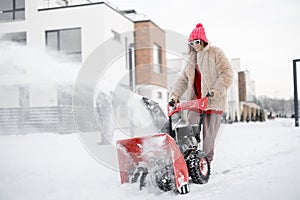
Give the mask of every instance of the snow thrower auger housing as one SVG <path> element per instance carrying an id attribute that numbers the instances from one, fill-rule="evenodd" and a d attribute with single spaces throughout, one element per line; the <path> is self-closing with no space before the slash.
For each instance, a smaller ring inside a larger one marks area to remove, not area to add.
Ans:
<path id="1" fill-rule="evenodd" d="M 189 185 L 190 177 L 195 184 L 206 184 L 210 176 L 210 164 L 205 154 L 201 149 L 201 144 L 200 135 L 203 116 L 202 112 L 199 124 L 193 125 L 180 125 L 180 120 L 173 124 L 172 117 L 177 113 L 183 110 L 199 111 L 199 114 L 207 108 L 208 97 L 194 100 L 177 103 L 171 102 L 168 103 L 168 119 L 163 112 L 157 103 L 143 96 L 142 101 L 151 114 L 153 121 L 157 128 L 158 134 L 150 136 L 138 137 L 121 140 L 117 140 L 117 149 L 120 173 L 121 179 L 121 183 L 135 183 L 139 182 L 140 189 L 148 185 L 154 185 L 164 191 L 168 191 L 172 190 L 182 194 L 190 192 Z"/>

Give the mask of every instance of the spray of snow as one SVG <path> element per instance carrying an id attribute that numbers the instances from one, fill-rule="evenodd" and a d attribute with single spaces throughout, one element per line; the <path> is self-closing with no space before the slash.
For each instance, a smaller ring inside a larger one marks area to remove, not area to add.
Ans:
<path id="1" fill-rule="evenodd" d="M 112 142 L 113 136 L 114 127 L 113 112 L 112 101 L 110 97 L 104 93 L 102 92 L 100 92 L 97 96 L 96 100 L 96 104 L 97 122 L 99 126 L 98 126 L 101 133 L 101 139 L 100 143 L 103 144 L 109 144 Z"/>
<path id="2" fill-rule="evenodd" d="M 26 46 L 20 45 L 12 42 L 2 41 L 0 43 L 0 74 L 1 78 L 0 83 L 3 84 L 33 84 L 37 85 L 43 83 L 69 84 L 73 84 L 74 82 L 80 67 L 80 63 L 73 62 L 66 60 L 65 56 L 56 52 L 43 51 L 33 48 Z"/>
<path id="3" fill-rule="evenodd" d="M 135 126 L 143 128 L 148 127 L 151 125 L 152 121 L 151 115 L 150 114 L 146 109 L 145 105 L 143 105 L 142 100 L 142 96 L 132 93 L 128 101 L 128 111 L 129 117 L 131 121 Z"/>

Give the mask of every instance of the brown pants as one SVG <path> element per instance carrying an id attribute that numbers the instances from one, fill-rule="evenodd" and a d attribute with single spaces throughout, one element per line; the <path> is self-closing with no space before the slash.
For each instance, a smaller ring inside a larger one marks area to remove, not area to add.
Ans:
<path id="1" fill-rule="evenodd" d="M 203 131 L 203 150 L 206 154 L 208 158 L 209 161 L 212 161 L 214 157 L 214 149 L 216 136 L 220 127 L 220 126 L 222 115 L 218 114 L 205 114 L 204 116 L 202 129 Z M 199 124 L 200 116 L 200 114 L 196 112 L 190 111 L 188 115 L 188 123 L 191 124 Z"/>

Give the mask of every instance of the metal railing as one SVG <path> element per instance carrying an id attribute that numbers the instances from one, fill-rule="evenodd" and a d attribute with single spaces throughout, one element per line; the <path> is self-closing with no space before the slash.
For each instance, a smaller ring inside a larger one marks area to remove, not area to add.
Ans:
<path id="1" fill-rule="evenodd" d="M 0 135 L 21 134 L 36 133 L 51 132 L 63 134 L 75 132 L 74 119 L 73 121 L 72 106 L 59 106 L 57 107 L 28 107 L 24 108 L 20 107 L 12 108 L 0 108 Z"/>
<path id="2" fill-rule="evenodd" d="M 39 9 L 53 8 L 60 7 L 74 6 L 78 5 L 87 4 L 91 4 L 100 2 L 104 2 L 105 1 L 97 0 L 42 0 L 44 1 L 39 1 L 38 8 Z"/>

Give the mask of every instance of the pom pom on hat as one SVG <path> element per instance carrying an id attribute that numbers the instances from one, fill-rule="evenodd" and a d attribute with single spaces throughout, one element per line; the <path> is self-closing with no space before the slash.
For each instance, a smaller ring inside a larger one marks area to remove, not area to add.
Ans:
<path id="1" fill-rule="evenodd" d="M 202 27 L 204 26 L 200 23 L 199 22 L 196 26 L 197 28 Z"/>
<path id="2" fill-rule="evenodd" d="M 206 37 L 205 31 L 203 25 L 200 23 L 198 23 L 191 33 L 189 37 L 189 41 L 196 40 L 196 39 L 200 39 L 205 42 L 208 43 L 208 41 Z"/>

